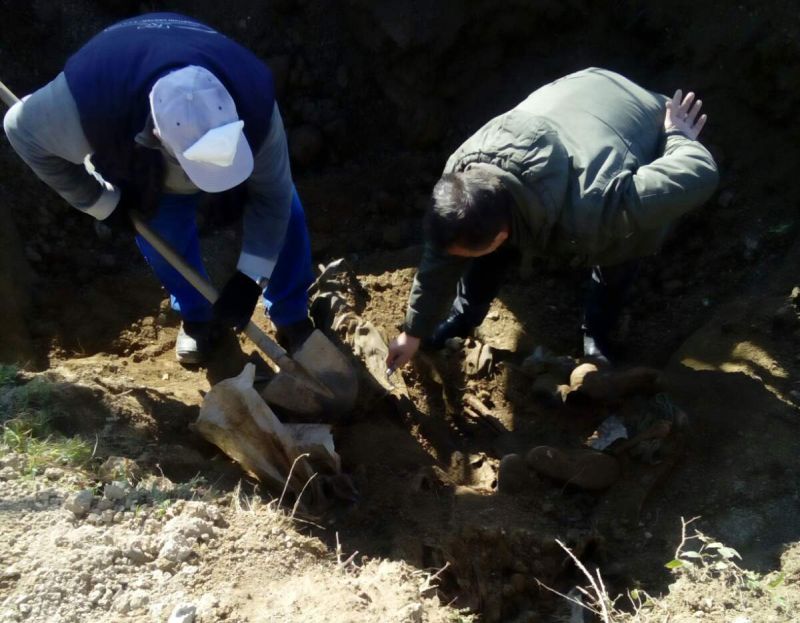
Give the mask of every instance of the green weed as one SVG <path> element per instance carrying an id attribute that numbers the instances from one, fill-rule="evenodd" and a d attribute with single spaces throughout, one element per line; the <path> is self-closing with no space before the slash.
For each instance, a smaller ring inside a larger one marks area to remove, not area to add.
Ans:
<path id="1" fill-rule="evenodd" d="M 18 373 L 18 368 L 13 365 L 4 364 L 0 364 L 0 387 L 5 387 L 5 386 L 14 384 Z"/>
<path id="2" fill-rule="evenodd" d="M 17 370 L 12 366 L 0 366 L 0 398 L 4 407 L 0 415 L 0 454 L 18 453 L 27 457 L 25 475 L 36 475 L 51 466 L 84 466 L 91 460 L 93 452 L 92 447 L 85 441 L 76 437 L 71 438 L 63 436 L 54 429 L 53 422 L 57 413 L 53 401 L 52 386 L 45 379 L 36 379 L 22 385 L 16 386 Z"/>

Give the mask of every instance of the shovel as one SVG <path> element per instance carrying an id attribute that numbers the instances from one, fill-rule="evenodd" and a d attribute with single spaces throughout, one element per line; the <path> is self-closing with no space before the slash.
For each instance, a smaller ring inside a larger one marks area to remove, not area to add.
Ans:
<path id="1" fill-rule="evenodd" d="M 278 374 L 270 380 L 262 395 L 267 402 L 298 415 L 315 417 L 323 413 L 342 413 L 351 409 L 355 403 L 358 387 L 355 371 L 345 357 L 322 332 L 316 329 L 295 353 L 293 358 L 251 321 L 243 331 L 267 356 Z M 143 221 L 137 213 L 131 212 L 130 217 L 136 231 L 155 248 L 170 265 L 175 269 L 212 304 L 218 299 L 218 292 Z M 0 81 L 0 98 L 9 107 L 20 100 Z"/>
<path id="2" fill-rule="evenodd" d="M 261 394 L 267 402 L 302 416 L 315 416 L 324 412 L 342 413 L 351 409 L 355 403 L 358 389 L 357 378 L 352 367 L 346 358 L 322 332 L 316 328 L 292 357 L 250 320 L 244 330 L 245 335 L 265 353 L 277 369 L 277 374 L 269 382 Z M 174 268 L 199 292 L 212 304 L 217 300 L 218 294 L 214 287 L 200 275 L 157 234 L 145 224 L 138 214 L 131 212 L 130 217 L 137 232 L 150 243 L 169 264 Z"/>

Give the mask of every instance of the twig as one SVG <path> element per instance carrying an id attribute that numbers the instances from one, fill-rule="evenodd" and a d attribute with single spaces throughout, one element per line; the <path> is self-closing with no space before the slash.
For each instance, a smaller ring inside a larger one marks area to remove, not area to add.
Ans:
<path id="1" fill-rule="evenodd" d="M 597 601 L 602 611 L 602 615 L 604 623 L 610 623 L 609 615 L 606 603 L 608 596 L 601 580 L 598 584 L 591 574 L 576 556 L 560 540 L 556 539 L 556 543 L 567 553 L 581 571 L 587 578 L 596 594 Z M 599 579 L 599 570 L 598 577 Z"/>
<path id="2" fill-rule="evenodd" d="M 306 482 L 303 486 L 294 504 L 290 515 L 290 519 L 295 519 L 295 514 L 300 503 L 303 494 L 307 487 L 317 475 L 317 471 L 308 478 Z"/>
<path id="3" fill-rule="evenodd" d="M 686 522 L 682 516 L 681 519 L 681 540 L 675 551 L 674 559 L 679 559 L 683 548 L 687 541 L 698 537 L 694 536 L 688 537 L 686 535 L 686 528 L 692 523 L 700 518 L 700 516 L 696 516 L 687 521 Z"/>
<path id="4" fill-rule="evenodd" d="M 358 551 L 353 552 L 346 560 L 342 561 L 341 557 L 342 555 L 342 550 L 341 545 L 339 539 L 338 530 L 335 534 L 336 540 L 336 548 L 337 566 L 341 569 L 346 568 L 353 560 L 358 553 Z"/>
<path id="5" fill-rule="evenodd" d="M 428 575 L 419 590 L 420 594 L 422 594 L 433 588 L 437 588 L 431 583 L 439 579 L 440 579 L 440 575 L 447 569 L 448 569 L 450 565 L 449 561 L 447 561 L 442 568 L 433 574 L 428 574 Z"/>
<path id="6" fill-rule="evenodd" d="M 587 610 L 599 616 L 603 615 L 601 612 L 568 595 L 554 589 L 550 587 L 542 582 L 537 577 L 536 581 L 538 585 L 547 590 L 561 597 L 566 600 Z"/>
<path id="7" fill-rule="evenodd" d="M 290 468 L 290 470 L 285 482 L 283 490 L 279 498 L 278 503 L 278 507 L 282 506 L 284 497 L 287 490 L 293 474 L 294 469 L 296 465 L 299 460 L 310 456 L 310 453 L 304 453 L 297 456 L 294 460 Z"/>

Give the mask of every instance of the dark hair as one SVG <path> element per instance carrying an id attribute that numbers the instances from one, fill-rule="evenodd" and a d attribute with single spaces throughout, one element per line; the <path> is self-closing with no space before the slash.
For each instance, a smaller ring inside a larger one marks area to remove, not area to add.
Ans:
<path id="1" fill-rule="evenodd" d="M 501 231 L 510 225 L 511 196 L 498 177 L 488 172 L 474 169 L 463 172 L 446 174 L 438 181 L 433 190 L 431 204 L 425 216 L 425 229 L 428 240 L 437 248 L 446 249 L 455 244 L 470 250 L 480 250 L 489 245 Z"/>

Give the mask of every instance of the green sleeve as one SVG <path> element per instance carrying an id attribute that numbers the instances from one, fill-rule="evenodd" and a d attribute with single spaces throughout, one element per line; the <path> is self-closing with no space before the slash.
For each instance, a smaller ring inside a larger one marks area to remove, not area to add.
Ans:
<path id="1" fill-rule="evenodd" d="M 416 337 L 426 337 L 431 334 L 446 312 L 447 307 L 452 303 L 456 293 L 456 285 L 468 261 L 464 258 L 449 255 L 426 244 L 413 284 L 408 303 L 404 328 L 407 333 Z"/>
<path id="2" fill-rule="evenodd" d="M 701 205 L 710 198 L 718 184 L 718 172 L 716 164 L 710 152 L 699 142 L 678 133 L 667 136 L 663 153 L 659 158 L 633 172 L 626 172 L 617 177 L 608 187 L 604 218 L 608 232 L 619 238 L 625 238 L 634 234 L 638 231 L 659 229 L 671 223 L 690 210 Z"/>

